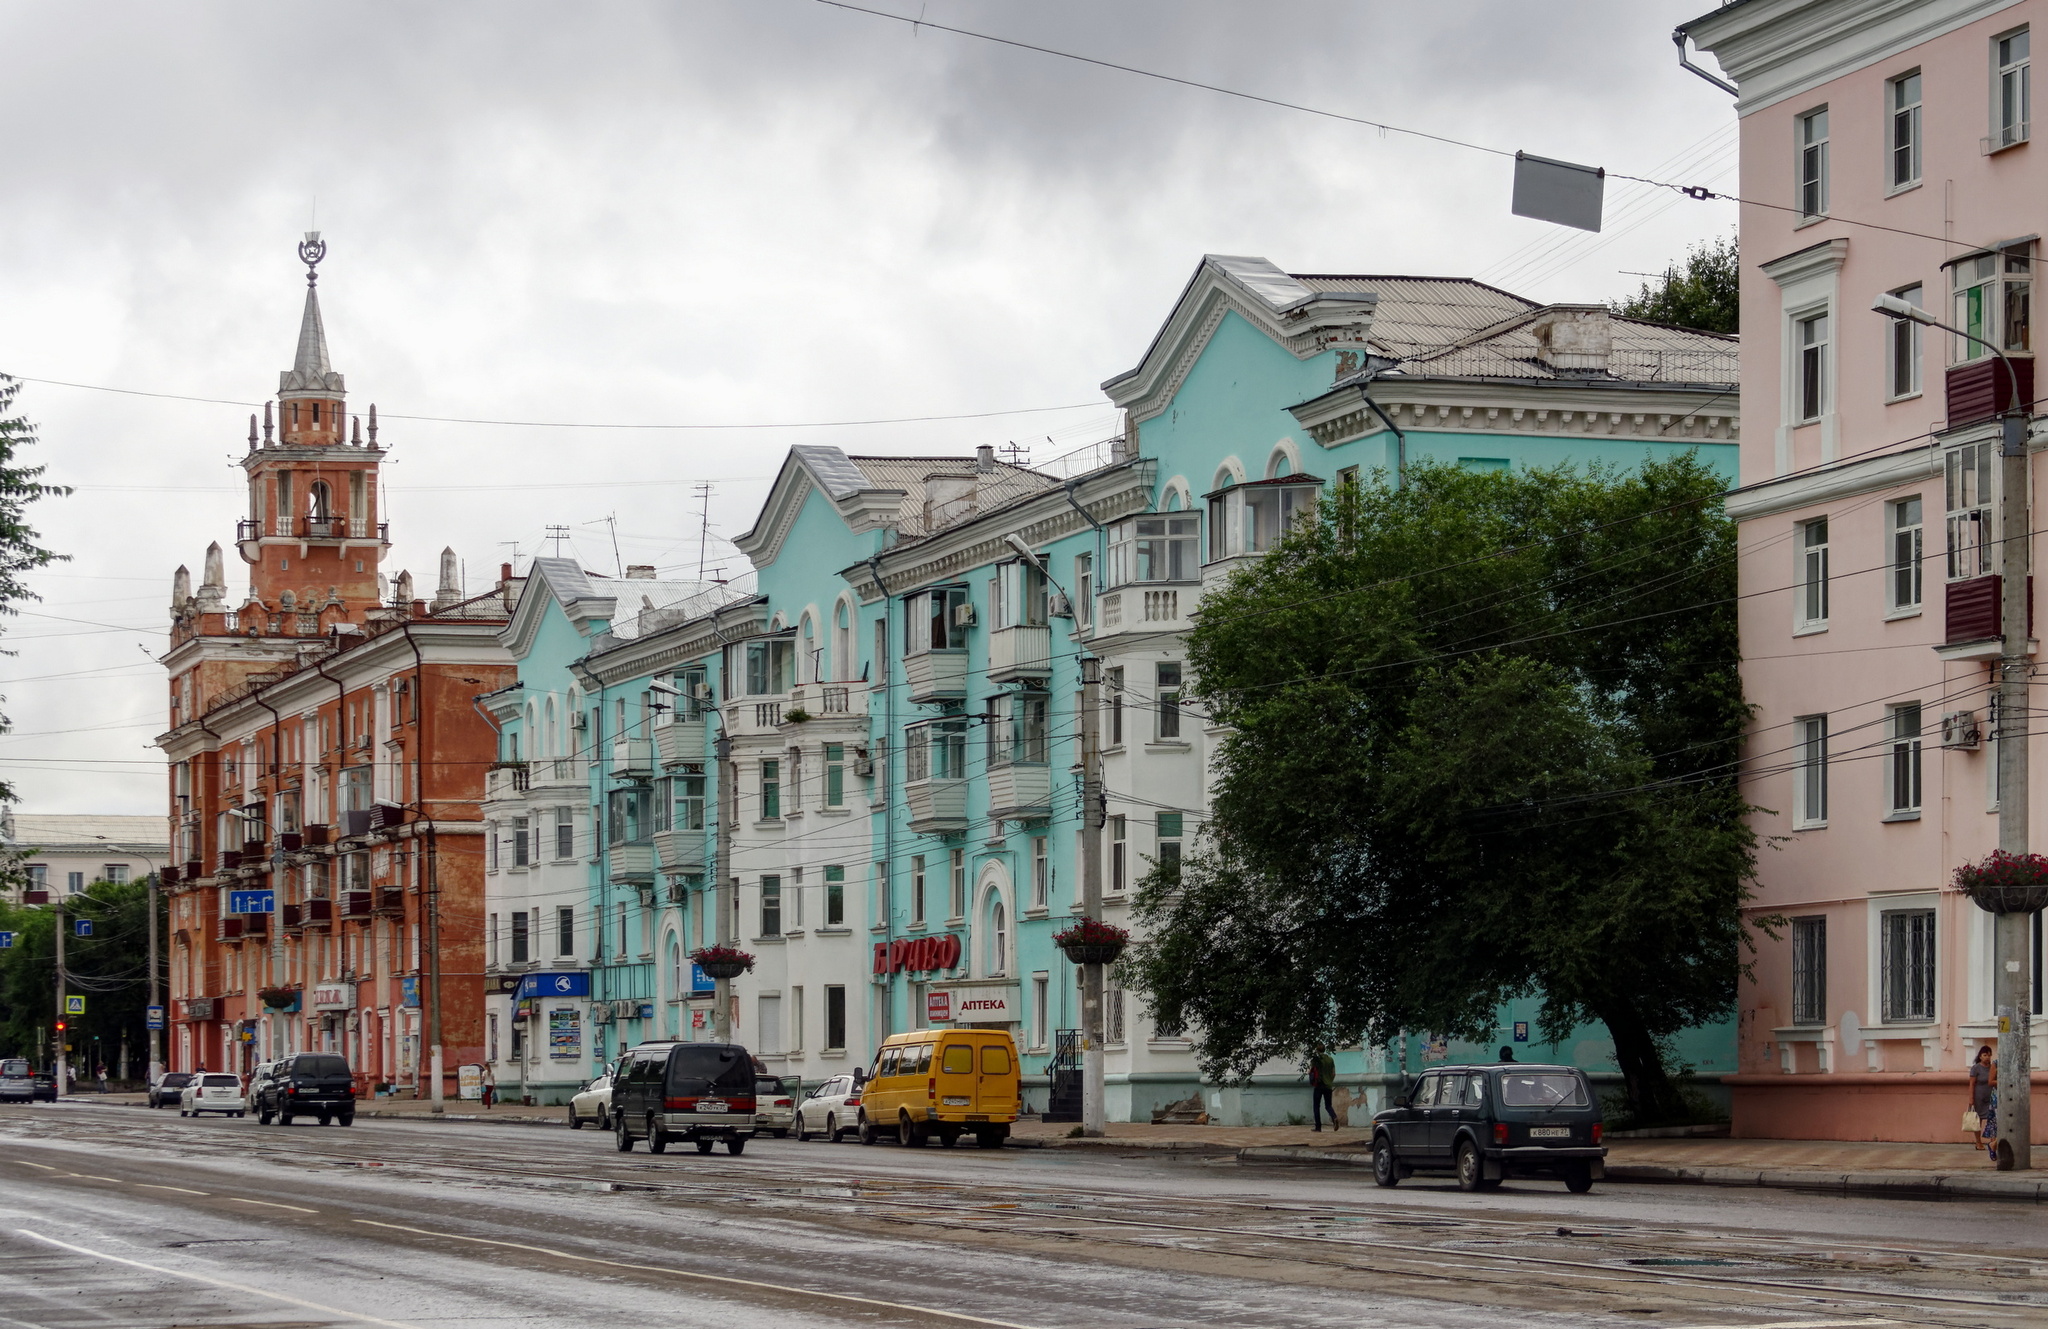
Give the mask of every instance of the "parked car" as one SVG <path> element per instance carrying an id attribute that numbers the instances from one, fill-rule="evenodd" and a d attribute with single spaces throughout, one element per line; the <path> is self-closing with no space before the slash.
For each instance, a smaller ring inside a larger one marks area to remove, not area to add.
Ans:
<path id="1" fill-rule="evenodd" d="M 828 1077 L 797 1105 L 793 1129 L 799 1142 L 822 1137 L 829 1143 L 838 1143 L 844 1134 L 857 1130 L 861 1105 L 861 1089 L 866 1077 L 861 1070 Z"/>
<path id="2" fill-rule="evenodd" d="M 34 1087 L 34 1100 L 53 1103 L 57 1101 L 56 1079 L 54 1072 L 36 1072 L 33 1077 Z"/>
<path id="3" fill-rule="evenodd" d="M 312 1116 L 323 1126 L 335 1121 L 344 1126 L 352 1126 L 356 1105 L 353 1078 L 345 1059 L 335 1053 L 297 1053 L 260 1066 L 252 1082 L 251 1104 L 261 1124 L 269 1124 L 274 1118 L 282 1127 L 291 1125 L 295 1117 Z"/>
<path id="4" fill-rule="evenodd" d="M 34 1073 L 30 1062 L 25 1059 L 0 1059 L 0 1102 L 21 1102 L 32 1103 L 34 1099 Z"/>
<path id="5" fill-rule="evenodd" d="M 580 1129 L 588 1122 L 594 1122 L 599 1130 L 609 1130 L 613 1077 L 616 1066 L 610 1065 L 573 1097 L 568 1106 L 568 1123 L 571 1129 Z"/>
<path id="6" fill-rule="evenodd" d="M 160 1075 L 157 1081 L 149 1086 L 147 1097 L 148 1108 L 155 1109 L 180 1103 L 182 1091 L 193 1079 L 193 1072 L 167 1072 Z"/>
<path id="7" fill-rule="evenodd" d="M 932 1137 L 951 1148 L 962 1135 L 972 1133 L 982 1148 L 998 1148 L 1008 1136 L 1020 1104 L 1019 1067 L 1014 1043 L 1007 1031 L 969 1028 L 920 1031 L 889 1036 L 878 1051 L 875 1068 L 863 1091 L 858 1123 L 860 1143 L 872 1146 L 887 1132 L 907 1147 L 921 1147 Z"/>
<path id="8" fill-rule="evenodd" d="M 771 1133 L 777 1138 L 787 1138 L 793 1125 L 795 1102 L 792 1092 L 780 1077 L 756 1075 L 756 1133 Z"/>
<path id="9" fill-rule="evenodd" d="M 1378 1185 L 1389 1188 L 1417 1172 L 1449 1172 L 1465 1191 L 1492 1189 L 1511 1176 L 1547 1175 L 1561 1178 L 1572 1193 L 1585 1193 L 1604 1173 L 1603 1121 L 1599 1103 L 1583 1073 L 1572 1066 L 1510 1065 L 1446 1066 L 1422 1074 L 1373 1119 L 1374 1175 Z"/>
<path id="10" fill-rule="evenodd" d="M 661 1042 L 641 1044 L 619 1063 L 614 1078 L 610 1108 L 618 1151 L 631 1152 L 636 1139 L 646 1139 L 650 1152 L 663 1153 L 670 1142 L 691 1141 L 700 1153 L 709 1153 L 722 1139 L 731 1155 L 739 1156 L 754 1133 L 754 1115 L 757 1107 L 755 1062 L 745 1048 L 730 1044 Z"/>
<path id="11" fill-rule="evenodd" d="M 203 1073 L 192 1077 L 180 1091 L 180 1116 L 195 1117 L 210 1111 L 239 1118 L 246 1115 L 247 1103 L 240 1076 L 229 1073 Z"/>

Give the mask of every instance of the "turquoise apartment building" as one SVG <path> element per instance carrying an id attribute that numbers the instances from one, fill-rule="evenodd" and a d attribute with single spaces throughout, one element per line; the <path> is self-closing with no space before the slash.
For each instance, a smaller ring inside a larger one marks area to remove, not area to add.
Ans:
<path id="1" fill-rule="evenodd" d="M 792 448 L 742 549 L 756 570 L 745 588 L 597 577 L 560 560 L 537 560 L 505 637 L 520 665 L 521 686 L 486 701 L 505 726 L 493 839 L 524 815 L 530 886 L 540 826 L 576 869 L 584 892 L 572 905 L 543 892 L 490 911 L 548 918 L 548 955 L 494 968 L 494 982 L 516 989 L 528 971 L 590 974 L 580 1059 L 560 1058 L 563 1087 L 641 1037 L 710 1037 L 709 997 L 683 957 L 714 933 L 719 898 L 757 968 L 732 984 L 733 1034 L 783 1075 L 813 1081 L 868 1060 L 883 1035 L 947 1019 L 1007 1026 L 1025 1052 L 1028 1101 L 1044 1106 L 1047 1066 L 1079 1019 L 1077 976 L 1050 939 L 1076 911 L 1080 878 L 1076 711 L 1082 655 L 1099 657 L 1105 684 L 1105 914 L 1120 923 L 1149 861 L 1192 850 L 1205 816 L 1210 735 L 1180 703 L 1183 635 L 1206 587 L 1262 552 L 1326 484 L 1385 476 L 1421 460 L 1500 468 L 1602 460 L 1622 466 L 1693 450 L 1734 479 L 1737 404 L 1735 339 L 1616 319 L 1602 305 L 1540 305 L 1466 279 L 1286 274 L 1264 259 L 1207 256 L 1134 368 L 1103 385 L 1126 419 L 1122 435 L 1072 475 L 1028 469 L 979 453 L 949 457 L 850 457 L 828 445 Z M 1203 1085 L 1185 1031 L 1155 1027 L 1135 996 L 1111 989 L 1105 1033 L 1110 1119 L 1147 1119 L 1155 1108 L 1196 1097 L 1214 1122 L 1282 1122 L 1306 1109 L 1300 1068 L 1276 1064 L 1244 1086 Z M 1400 1067 L 1469 1051 L 1416 1039 L 1340 1054 L 1340 1105 L 1375 1108 Z M 1690 1031 L 1677 1050 L 1704 1078 L 1734 1071 L 1732 1024 Z M 1613 1071 L 1602 1029 L 1527 1054 Z M 526 1022 L 559 1047 L 576 999 L 529 1001 Z M 709 892 L 719 806 L 733 808 L 728 893 Z M 718 735 L 728 739 L 734 788 L 719 791 Z M 1534 1014 L 1503 1008 L 1499 1043 Z M 536 794 L 582 781 L 543 814 Z M 1016 553 L 1013 536 L 1038 555 L 1050 581 Z M 550 728 L 548 705 L 585 717 Z M 513 884 L 504 855 L 489 880 Z"/>

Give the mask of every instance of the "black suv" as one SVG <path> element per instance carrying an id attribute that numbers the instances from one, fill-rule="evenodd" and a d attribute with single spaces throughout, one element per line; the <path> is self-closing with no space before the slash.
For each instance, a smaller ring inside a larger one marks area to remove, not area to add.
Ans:
<path id="1" fill-rule="evenodd" d="M 194 1080 L 194 1074 L 187 1072 L 165 1072 L 154 1084 L 150 1085 L 147 1094 L 147 1106 L 153 1109 L 178 1105 L 181 1101 L 182 1090 Z"/>
<path id="2" fill-rule="evenodd" d="M 1450 1172 L 1464 1191 L 1492 1189 L 1510 1176 L 1549 1175 L 1561 1178 L 1572 1193 L 1584 1193 L 1605 1173 L 1602 1112 L 1582 1071 L 1568 1066 L 1506 1064 L 1444 1067 L 1425 1072 L 1373 1120 L 1373 1159 L 1376 1184 L 1390 1188 L 1415 1172 Z"/>
<path id="3" fill-rule="evenodd" d="M 746 1049 L 735 1044 L 659 1042 L 643 1043 L 620 1062 L 613 1079 L 611 1113 L 619 1152 L 630 1152 L 636 1139 L 645 1139 L 651 1152 L 663 1153 L 671 1141 L 693 1141 L 699 1153 L 709 1153 L 721 1139 L 731 1155 L 740 1155 L 755 1132 L 756 1094 L 756 1064 Z"/>
<path id="4" fill-rule="evenodd" d="M 323 1127 L 333 1120 L 344 1126 L 352 1125 L 356 1103 L 352 1074 L 343 1057 L 332 1053 L 297 1053 L 259 1067 L 250 1087 L 250 1108 L 256 1112 L 260 1124 L 269 1124 L 274 1117 L 280 1125 L 290 1126 L 295 1116 L 314 1116 Z"/>

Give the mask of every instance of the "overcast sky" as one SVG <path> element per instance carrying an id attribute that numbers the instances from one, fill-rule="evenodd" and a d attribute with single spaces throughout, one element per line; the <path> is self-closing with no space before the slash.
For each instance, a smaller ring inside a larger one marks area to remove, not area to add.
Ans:
<path id="1" fill-rule="evenodd" d="M 462 555 L 473 592 L 560 522 L 588 567 L 642 562 L 694 576 L 699 539 L 691 485 L 711 480 L 712 565 L 745 566 L 717 537 L 747 528 L 787 445 L 829 441 L 850 451 L 951 453 L 1018 440 L 1041 462 L 1114 431 L 1099 382 L 1133 365 L 1203 252 L 1264 255 L 1289 271 L 1474 275 L 1543 301 L 1622 296 L 1691 243 L 1731 232 L 1734 208 L 1629 186 L 1612 188 L 1600 237 L 1509 215 L 1509 160 L 797 0 L 555 4 L 34 4 L 0 0 L 7 75 L 0 85 L 0 373 L 151 392 L 260 403 L 290 363 L 304 283 L 293 248 L 315 216 L 331 247 L 320 282 L 332 355 L 358 412 L 586 423 L 830 421 L 1077 406 L 1056 412 L 884 427 L 637 432 L 390 421 L 384 431 L 392 557 L 429 587 L 443 545 Z M 1677 67 L 1668 33 L 1708 0 L 1201 3 L 1194 0 L 867 0 L 874 7 L 1499 148 L 1732 188 L 1735 126 L 1730 99 Z M 48 544 L 73 559 L 33 580 L 45 599 L 7 624 L 0 771 L 33 812 L 158 813 L 166 612 L 173 570 L 222 540 L 234 599 L 246 584 L 231 545 L 249 406 L 193 403 L 29 383 L 16 406 L 42 430 L 37 459 L 78 492 L 34 512 Z"/>

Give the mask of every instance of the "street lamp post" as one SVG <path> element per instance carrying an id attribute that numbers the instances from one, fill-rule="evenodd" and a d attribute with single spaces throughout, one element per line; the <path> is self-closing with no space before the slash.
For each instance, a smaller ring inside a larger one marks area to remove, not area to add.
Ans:
<path id="1" fill-rule="evenodd" d="M 2030 556 L 2028 417 L 2013 363 L 1994 343 L 1934 319 L 1929 313 L 1895 296 L 1882 295 L 1872 309 L 1891 318 L 1943 330 L 1985 347 L 2005 365 L 2012 397 L 2001 417 L 2000 528 L 1997 538 L 2001 637 L 1997 686 L 1997 752 L 1999 848 L 2009 855 L 2026 855 L 2029 841 L 2028 692 L 2029 679 L 2027 578 Z M 1999 1108 L 1996 1116 L 1999 1167 L 2030 1169 L 2031 1101 L 2030 957 L 2032 916 L 2021 913 L 1994 914 L 1994 1001 L 1998 1022 Z"/>

